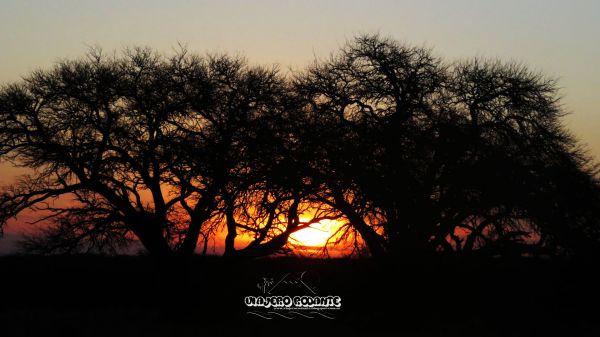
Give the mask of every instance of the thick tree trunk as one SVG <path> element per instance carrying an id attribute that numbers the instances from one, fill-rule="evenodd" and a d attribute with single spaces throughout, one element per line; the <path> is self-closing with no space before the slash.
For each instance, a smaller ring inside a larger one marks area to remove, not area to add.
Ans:
<path id="1" fill-rule="evenodd" d="M 355 212 L 353 207 L 345 201 L 341 194 L 334 194 L 335 203 L 335 207 L 339 209 L 348 219 L 352 225 L 359 233 L 367 246 L 370 254 L 374 257 L 378 257 L 384 255 L 384 249 L 381 236 L 372 229 L 364 220 L 360 215 Z"/>
<path id="2" fill-rule="evenodd" d="M 173 254 L 172 250 L 163 238 L 158 238 L 150 235 L 146 236 L 147 235 L 138 236 L 141 242 L 149 253 L 154 256 L 169 256 Z"/>
<path id="3" fill-rule="evenodd" d="M 381 237 L 368 225 L 364 221 L 361 217 L 356 214 L 356 213 L 352 211 L 345 214 L 352 224 L 354 228 L 358 231 L 368 248 L 370 254 L 374 257 L 379 257 L 384 255 L 384 250 Z"/>
<path id="4" fill-rule="evenodd" d="M 207 219 L 208 221 L 208 216 L 192 216 L 192 217 L 188 231 L 184 240 L 180 247 L 178 248 L 177 253 L 178 255 L 189 256 L 193 255 L 196 249 L 202 226 Z"/>
<path id="5" fill-rule="evenodd" d="M 155 223 L 147 223 L 134 226 L 133 231 L 149 254 L 153 256 L 160 257 L 168 257 L 173 255 L 173 251 L 169 245 L 168 245 L 167 241 L 163 235 L 159 225 Z"/>
<path id="6" fill-rule="evenodd" d="M 228 203 L 226 212 L 226 216 L 227 232 L 225 240 L 225 247 L 224 256 L 229 257 L 234 256 L 236 252 L 235 249 L 235 239 L 237 235 L 237 224 L 234 217 L 234 211 L 232 203 Z"/>
<path id="7" fill-rule="evenodd" d="M 211 193 L 207 191 L 207 195 L 202 198 L 194 208 L 190 215 L 190 224 L 185 238 L 182 244 L 179 248 L 177 252 L 180 255 L 194 255 L 203 224 L 210 219 L 211 214 L 214 209 L 214 199 Z"/>

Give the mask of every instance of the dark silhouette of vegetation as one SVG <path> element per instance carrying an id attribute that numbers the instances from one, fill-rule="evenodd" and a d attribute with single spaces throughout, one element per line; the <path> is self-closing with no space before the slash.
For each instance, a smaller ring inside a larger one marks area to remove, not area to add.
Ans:
<path id="1" fill-rule="evenodd" d="M 372 254 L 388 253 L 414 255 L 442 250 L 455 251 L 487 250 L 491 253 L 554 253 L 578 250 L 589 252 L 596 249 L 598 238 L 599 185 L 595 168 L 561 124 L 560 118 L 564 113 L 559 104 L 556 83 L 518 64 L 474 59 L 464 62 L 445 64 L 427 49 L 410 47 L 376 36 L 361 36 L 328 60 L 318 62 L 295 80 L 296 90 L 305 100 L 303 142 L 319 149 L 313 175 L 327 187 L 320 190 L 322 201 L 341 211 L 364 240 Z"/>
<path id="2" fill-rule="evenodd" d="M 518 64 L 477 59 L 447 64 L 427 49 L 407 46 L 375 34 L 356 37 L 328 60 L 319 60 L 302 72 L 283 77 L 275 67 L 250 67 L 243 59 L 220 55 L 196 56 L 183 49 L 169 58 L 144 48 L 128 49 L 120 56 L 106 56 L 94 49 L 84 59 L 60 62 L 54 69 L 35 71 L 20 83 L 5 85 L 0 91 L 0 158 L 33 170 L 5 190 L 0 197 L 0 224 L 28 209 L 41 212 L 40 222 L 48 223 L 39 234 L 23 242 L 24 249 L 39 253 L 112 252 L 137 238 L 153 256 L 192 255 L 198 248 L 206 254 L 207 244 L 223 231 L 226 257 L 255 257 L 286 251 L 290 234 L 329 218 L 344 224 L 331 240 L 361 250 L 363 244 L 371 255 L 414 256 L 442 252 L 479 252 L 493 254 L 595 254 L 600 237 L 600 185 L 595 167 L 560 122 L 563 115 L 555 82 Z M 247 241 L 236 245 L 239 234 Z"/>
<path id="3" fill-rule="evenodd" d="M 1 200 L 1 223 L 27 209 L 43 212 L 42 221 L 52 221 L 51 225 L 42 229 L 42 236 L 35 236 L 24 242 L 24 249 L 41 253 L 95 251 L 113 251 L 136 237 L 152 255 L 192 254 L 201 238 L 205 250 L 210 237 L 224 226 L 228 233 L 225 241 L 226 255 L 235 254 L 234 241 L 238 230 L 256 233 L 255 240 L 242 251 L 249 256 L 271 254 L 284 246 L 290 233 L 305 227 L 319 218 L 303 224 L 299 219 L 300 203 L 303 192 L 294 190 L 290 180 L 284 189 L 278 184 L 292 174 L 281 161 L 281 151 L 277 149 L 272 162 L 262 158 L 271 155 L 270 144 L 283 145 L 274 130 L 281 122 L 288 92 L 284 81 L 274 68 L 249 67 L 244 60 L 221 55 L 203 58 L 181 51 L 171 58 L 166 58 L 147 49 L 126 50 L 122 57 L 108 57 L 93 49 L 84 60 L 60 62 L 52 71 L 36 71 L 22 83 L 5 86 L 1 94 L 0 151 L 4 159 L 35 170 L 4 191 Z M 75 203 L 60 207 L 51 201 L 61 196 L 73 198 Z M 267 175 L 275 177 L 265 182 Z"/>

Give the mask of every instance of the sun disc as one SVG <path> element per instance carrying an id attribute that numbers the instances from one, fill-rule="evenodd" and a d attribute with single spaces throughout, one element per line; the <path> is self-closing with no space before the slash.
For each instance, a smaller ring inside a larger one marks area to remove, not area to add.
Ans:
<path id="1" fill-rule="evenodd" d="M 324 246 L 339 226 L 336 221 L 332 220 L 323 220 L 318 223 L 312 225 L 308 228 L 303 229 L 293 233 L 290 237 L 294 243 L 304 246 L 311 247 L 317 247 Z"/>

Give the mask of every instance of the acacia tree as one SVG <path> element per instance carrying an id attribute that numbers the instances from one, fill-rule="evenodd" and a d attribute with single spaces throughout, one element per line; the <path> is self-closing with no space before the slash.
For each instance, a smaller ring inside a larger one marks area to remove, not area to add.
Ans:
<path id="1" fill-rule="evenodd" d="M 542 252 L 595 251 L 599 237 L 600 184 L 591 162 L 560 123 L 562 114 L 555 83 L 516 64 L 476 60 L 446 64 L 427 49 L 411 47 L 372 34 L 357 37 L 331 57 L 290 78 L 280 75 L 276 68 L 251 67 L 242 59 L 219 55 L 201 57 L 182 50 L 169 58 L 140 47 L 109 58 L 94 50 L 85 59 L 61 62 L 52 70 L 34 72 L 22 82 L 0 88 L 0 158 L 30 169 L 30 173 L 0 194 L 0 226 L 26 210 L 41 211 L 40 222 L 50 222 L 41 233 L 25 242 L 25 248 L 43 253 L 112 250 L 137 238 L 152 255 L 192 255 L 202 241 L 205 253 L 209 241 L 224 233 L 225 256 L 253 257 L 285 251 L 291 234 L 325 219 L 335 219 L 345 225 L 333 237 L 336 242 L 351 240 L 355 246 L 366 245 L 371 255 L 413 256 L 440 251 Z"/>
<path id="2" fill-rule="evenodd" d="M 169 121 L 186 110 L 186 103 L 178 98 L 176 72 L 185 69 L 184 57 L 165 60 L 149 50 L 136 49 L 125 52 L 124 58 L 107 58 L 99 51 L 93 50 L 86 59 L 60 62 L 52 71 L 36 71 L 22 83 L 5 86 L 0 95 L 1 155 L 16 165 L 35 169 L 32 173 L 7 189 L 1 197 L 2 223 L 26 209 L 43 210 L 50 214 L 43 219 L 53 221 L 45 230 L 44 236 L 28 243 L 31 249 L 39 248 L 48 252 L 111 249 L 114 243 L 122 245 L 124 239 L 135 235 L 149 251 L 155 254 L 165 254 L 171 250 L 170 242 L 177 233 L 172 218 L 176 205 L 190 194 L 182 189 L 182 194 L 169 198 L 163 186 L 170 176 L 169 165 L 170 155 L 164 155 L 174 131 Z M 51 200 L 65 195 L 76 202 L 63 207 L 54 206 Z M 209 201 L 196 203 L 197 212 L 210 213 L 210 208 L 203 205 Z"/>
<path id="3" fill-rule="evenodd" d="M 269 193 L 259 167 L 249 167 L 250 163 L 259 163 L 248 146 L 268 134 L 269 120 L 282 109 L 284 85 L 276 69 L 249 67 L 243 59 L 224 56 L 198 57 L 183 50 L 169 59 L 148 49 L 134 48 L 119 56 L 107 57 L 98 50 L 92 50 L 85 59 L 61 62 L 53 69 L 36 71 L 20 83 L 4 86 L 0 91 L 0 156 L 18 166 L 30 168 L 30 173 L 5 190 L 0 197 L 0 224 L 28 209 L 43 213 L 41 221 L 51 223 L 42 229 L 42 234 L 24 242 L 27 249 L 44 253 L 88 251 L 111 251 L 136 237 L 152 255 L 193 254 L 200 238 L 205 243 L 225 223 L 227 231 L 226 250 L 231 252 L 238 229 L 253 227 L 236 221 L 234 215 L 241 199 L 262 184 L 262 192 Z M 276 236 L 265 230 L 252 246 L 252 255 L 274 252 L 283 246 L 281 238 L 269 244 Z M 279 221 L 277 234 L 289 235 L 300 223 L 292 223 L 286 233 L 287 223 Z"/>
<path id="4" fill-rule="evenodd" d="M 226 233 L 224 244 L 224 255 L 234 257 L 253 257 L 272 254 L 284 250 L 290 235 L 324 219 L 330 219 L 334 216 L 310 202 L 311 187 L 303 182 L 306 176 L 295 162 L 298 158 L 290 155 L 296 145 L 290 135 L 289 111 L 293 110 L 294 101 L 289 92 L 289 87 L 285 80 L 278 75 L 277 68 L 248 68 L 241 59 L 221 58 L 209 60 L 209 75 L 213 87 L 209 89 L 186 82 L 185 96 L 190 101 L 190 110 L 176 122 L 178 132 L 176 158 L 171 159 L 172 169 L 178 182 L 194 180 L 183 187 L 187 191 L 203 189 L 207 183 L 211 184 L 215 210 L 214 214 L 202 233 L 206 239 L 220 232 Z M 192 217 L 196 216 L 185 201 L 181 203 Z M 240 233 L 245 241 L 236 248 L 236 240 Z M 310 214 L 301 219 L 302 215 L 310 210 Z"/>
<path id="5" fill-rule="evenodd" d="M 304 123 L 298 134 L 306 142 L 319 149 L 318 176 L 325 187 L 320 192 L 321 200 L 343 213 L 348 220 L 347 225 L 359 233 L 372 254 L 396 254 L 411 256 L 442 250 L 456 251 L 486 248 L 495 251 L 527 252 L 544 250 L 592 248 L 598 241 L 598 216 L 592 214 L 598 210 L 600 190 L 597 175 L 586 156 L 578 149 L 575 141 L 564 129 L 560 121 L 563 112 L 558 101 L 555 82 L 516 64 L 476 60 L 445 65 L 427 49 L 410 47 L 375 35 L 363 35 L 349 43 L 328 60 L 318 61 L 295 80 L 296 91 L 304 100 Z"/>

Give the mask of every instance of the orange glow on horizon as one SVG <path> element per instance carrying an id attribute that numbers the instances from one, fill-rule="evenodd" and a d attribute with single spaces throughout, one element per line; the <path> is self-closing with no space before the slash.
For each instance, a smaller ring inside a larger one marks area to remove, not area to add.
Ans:
<path id="1" fill-rule="evenodd" d="M 309 227 L 298 231 L 290 235 L 290 241 L 294 244 L 305 247 L 322 247 L 326 245 L 328 241 L 336 232 L 340 228 L 341 224 L 335 220 L 323 220 L 318 223 L 314 224 Z"/>

